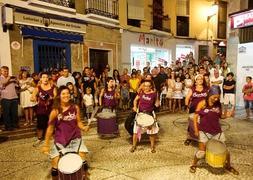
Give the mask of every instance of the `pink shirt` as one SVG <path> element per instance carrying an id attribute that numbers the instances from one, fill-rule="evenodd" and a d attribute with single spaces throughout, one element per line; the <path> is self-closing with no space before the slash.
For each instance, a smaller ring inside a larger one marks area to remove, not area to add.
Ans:
<path id="1" fill-rule="evenodd" d="M 1 94 L 1 98 L 4 99 L 14 99 L 18 98 L 15 87 L 16 85 L 16 83 L 11 83 L 6 86 L 2 85 L 7 82 L 7 78 L 5 78 L 5 77 L 1 75 L 0 78 L 0 82 Z"/>
<path id="2" fill-rule="evenodd" d="M 244 96 L 244 100 L 253 100 L 253 92 L 251 92 L 249 93 L 246 94 L 245 92 Z M 253 89 L 253 83 L 248 83 L 250 84 L 245 84 L 243 88 L 245 90 L 249 89 Z"/>

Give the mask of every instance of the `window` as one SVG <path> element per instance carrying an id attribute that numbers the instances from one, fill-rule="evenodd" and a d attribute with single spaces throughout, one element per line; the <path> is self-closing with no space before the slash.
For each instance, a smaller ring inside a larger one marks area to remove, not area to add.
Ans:
<path id="1" fill-rule="evenodd" d="M 183 16 L 177 16 L 177 36 L 184 36 L 188 37 L 189 35 L 189 17 Z"/>
<path id="2" fill-rule="evenodd" d="M 141 20 L 144 20 L 144 0 L 137 0 L 139 1 L 133 0 L 128 0 L 127 3 L 128 3 L 127 6 L 127 15 L 128 19 L 127 20 L 127 24 L 132 26 L 139 27 L 141 26 Z"/>
<path id="3" fill-rule="evenodd" d="M 189 14 L 189 0 L 177 0 L 177 10 L 176 8 L 177 12 L 177 15 L 182 16 L 188 16 Z"/>
<path id="4" fill-rule="evenodd" d="M 226 39 L 226 32 L 227 16 L 227 2 L 220 1 L 219 4 L 218 19 L 218 35 L 217 33 L 218 38 L 225 39 Z"/>

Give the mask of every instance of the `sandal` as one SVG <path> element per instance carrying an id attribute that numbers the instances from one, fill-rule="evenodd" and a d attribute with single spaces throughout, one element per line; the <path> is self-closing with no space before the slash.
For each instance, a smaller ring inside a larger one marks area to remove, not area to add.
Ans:
<path id="1" fill-rule="evenodd" d="M 24 124 L 25 127 L 29 126 L 29 123 L 27 122 L 25 123 Z"/>
<path id="2" fill-rule="evenodd" d="M 132 146 L 130 150 L 131 154 L 132 153 L 136 150 L 136 146 Z"/>
<path id="3" fill-rule="evenodd" d="M 196 165 L 192 165 L 191 167 L 190 165 L 190 170 L 188 170 L 192 173 L 195 173 L 197 168 L 197 166 Z"/>
<path id="4" fill-rule="evenodd" d="M 151 149 L 151 153 L 156 153 L 156 151 L 154 147 L 152 148 Z"/>
<path id="5" fill-rule="evenodd" d="M 231 166 L 230 167 L 226 167 L 224 168 L 235 175 L 239 175 L 239 173 L 236 169 Z"/>
<path id="6" fill-rule="evenodd" d="M 189 146 L 191 142 L 191 140 L 190 139 L 186 139 L 184 142 L 185 147 L 186 146 Z"/>

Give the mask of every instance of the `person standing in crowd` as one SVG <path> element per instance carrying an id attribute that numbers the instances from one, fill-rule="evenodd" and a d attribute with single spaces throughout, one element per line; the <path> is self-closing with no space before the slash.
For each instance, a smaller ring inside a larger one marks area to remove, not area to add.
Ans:
<path id="1" fill-rule="evenodd" d="M 129 90 L 130 102 L 130 107 L 133 107 L 133 102 L 136 96 L 138 88 L 140 84 L 140 82 L 138 78 L 137 79 L 136 74 L 134 71 L 131 75 L 131 77 L 129 81 L 129 86 L 130 86 Z"/>
<path id="2" fill-rule="evenodd" d="M 244 95 L 243 96 L 245 105 L 246 115 L 247 120 L 250 116 L 250 110 L 253 110 L 253 87 L 252 78 L 251 76 L 247 76 L 246 79 L 246 83 L 243 87 L 242 91 Z"/>
<path id="3" fill-rule="evenodd" d="M 19 80 L 20 90 L 20 106 L 23 108 L 25 116 L 25 121 L 24 126 L 33 125 L 33 118 L 34 114 L 33 109 L 34 111 L 34 107 L 36 104 L 36 102 L 32 102 L 31 99 L 31 97 L 35 87 L 35 84 L 33 83 L 33 79 L 29 77 L 29 75 L 27 71 L 26 70 L 22 70 L 20 74 Z"/>
<path id="4" fill-rule="evenodd" d="M 129 98 L 130 100 L 129 90 L 128 83 L 125 81 L 124 81 L 122 86 L 121 88 L 121 92 L 120 90 L 121 94 L 121 100 L 122 108 L 125 112 L 129 107 Z"/>
<path id="5" fill-rule="evenodd" d="M 71 101 L 76 104 L 78 104 L 78 92 L 76 87 L 70 82 L 69 81 L 66 85 L 69 89 L 70 93 Z"/>
<path id="6" fill-rule="evenodd" d="M 219 121 L 222 113 L 221 106 L 219 99 L 221 93 L 220 90 L 219 86 L 212 86 L 208 92 L 208 96 L 203 100 L 198 103 L 194 116 L 194 124 L 195 136 L 199 137 L 199 148 L 197 152 L 194 157 L 193 163 L 190 167 L 190 172 L 195 174 L 197 166 L 197 162 L 201 159 L 205 157 L 206 149 L 206 143 L 207 143 L 209 139 L 215 139 L 224 143 L 225 143 L 225 136 L 223 132 L 222 131 Z M 231 172 L 235 175 L 239 175 L 239 172 L 234 169 L 231 165 L 230 160 L 230 154 L 228 150 L 226 153 L 226 160 L 225 169 Z M 197 125 L 198 123 L 198 118 L 199 120 L 199 125 Z"/>
<path id="7" fill-rule="evenodd" d="M 224 99 L 224 115 L 227 117 L 231 116 L 234 117 L 235 107 L 235 89 L 236 81 L 233 79 L 234 75 L 232 72 L 229 72 L 226 77 L 227 77 L 224 81 L 223 85 Z M 228 107 L 230 103 L 232 107 L 231 108 L 231 112 L 229 116 L 228 114 Z"/>
<path id="8" fill-rule="evenodd" d="M 36 114 L 37 118 L 37 139 L 38 139 L 34 144 L 33 146 L 36 147 L 41 144 L 44 139 L 45 133 L 47 128 L 49 115 L 52 107 L 53 101 L 57 94 L 56 87 L 52 85 L 49 81 L 49 77 L 47 72 L 42 72 L 40 75 L 40 81 L 39 85 L 35 88 L 31 97 L 31 101 L 33 102 L 37 102 Z"/>
<path id="9" fill-rule="evenodd" d="M 146 63 L 146 67 L 143 68 L 146 68 L 147 72 L 147 73 L 151 73 L 151 69 L 150 62 L 148 60 Z"/>
<path id="10" fill-rule="evenodd" d="M 86 91 L 86 88 L 89 87 L 90 87 L 92 91 L 92 95 L 94 96 L 96 89 L 96 84 L 95 77 L 93 77 L 90 71 L 90 68 L 89 67 L 85 67 L 83 73 L 83 78 L 82 76 L 83 81 L 81 86 L 82 92 L 82 94 L 83 92 L 82 97 Z"/>
<path id="11" fill-rule="evenodd" d="M 85 115 L 86 113 L 86 117 L 88 121 L 88 123 L 91 117 L 92 111 L 93 113 L 94 102 L 94 98 L 92 94 L 91 95 L 92 89 L 89 87 L 87 87 L 85 91 L 87 92 L 83 95 L 83 103 L 85 107 L 86 110 Z"/>
<path id="12" fill-rule="evenodd" d="M 175 112 L 176 106 L 176 104 L 178 108 L 178 112 L 181 112 L 182 111 L 181 102 L 183 98 L 183 92 L 182 94 L 183 85 L 181 81 L 180 82 L 180 78 L 178 75 L 176 78 L 175 87 L 173 93 L 173 113 Z"/>
<path id="13" fill-rule="evenodd" d="M 126 68 L 124 68 L 123 73 L 120 77 L 120 81 L 122 84 L 123 81 L 127 81 L 128 85 L 129 85 L 130 76 L 128 74 L 128 69 Z"/>
<path id="14" fill-rule="evenodd" d="M 82 167 L 86 173 L 89 167 L 86 160 L 86 155 L 88 151 L 82 139 L 81 130 L 86 132 L 89 130 L 89 126 L 84 126 L 80 118 L 80 108 L 76 105 L 71 103 L 70 98 L 70 93 L 68 87 L 62 86 L 58 89 L 58 93 L 53 105 L 52 110 L 49 116 L 49 124 L 46 132 L 45 141 L 42 150 L 45 154 L 50 154 L 51 162 L 52 166 L 51 173 L 53 179 L 58 179 L 58 163 L 60 158 L 60 154 L 59 150 L 63 149 L 69 152 L 77 152 L 83 160 L 83 165 Z M 54 134 L 54 142 L 51 148 L 51 153 L 49 148 L 51 138 Z"/>
<path id="15" fill-rule="evenodd" d="M 65 85 L 69 82 L 71 82 L 74 86 L 75 84 L 75 80 L 73 76 L 69 73 L 69 69 L 67 67 L 63 67 L 62 72 L 62 76 L 59 77 L 57 81 L 57 87 L 59 87 L 63 85 L 67 86 Z"/>
<path id="16" fill-rule="evenodd" d="M 167 99 L 168 105 L 169 108 L 168 109 L 170 113 L 172 110 L 173 97 L 174 93 L 175 83 L 176 83 L 175 78 L 175 73 L 176 72 L 172 71 L 170 76 L 168 77 L 167 82 L 167 88 L 168 86 L 167 90 L 167 94 L 166 97 L 168 100 Z"/>
<path id="17" fill-rule="evenodd" d="M 151 115 L 153 116 L 155 106 L 159 104 L 159 101 L 157 97 L 157 94 L 154 90 L 154 89 L 152 81 L 149 80 L 145 80 L 143 83 L 143 91 L 139 93 L 136 97 L 134 101 L 134 104 L 133 111 L 138 112 L 142 112 L 146 114 Z M 149 134 L 150 141 L 151 145 L 151 152 L 154 153 L 156 152 L 155 148 L 155 144 L 156 136 L 159 130 L 159 128 L 157 122 L 156 123 L 156 117 L 154 117 L 155 119 L 155 120 L 154 124 L 150 127 L 146 129 L 147 134 Z M 137 141 L 139 137 L 140 140 L 140 138 L 141 132 L 139 131 L 143 131 L 143 128 L 137 124 L 136 120 L 135 122 L 133 132 L 134 132 L 133 137 L 133 144 L 131 150 L 130 148 L 130 152 L 134 152 L 136 150 L 137 146 Z"/>
<path id="18" fill-rule="evenodd" d="M 1 69 L 0 83 L 1 95 L 1 100 L 2 112 L 5 129 L 5 130 L 9 131 L 14 130 L 14 129 L 19 127 L 18 116 L 18 96 L 16 92 L 16 87 L 18 86 L 18 82 L 16 77 L 14 76 L 9 76 L 9 68 L 6 66 L 2 66 Z"/>
<path id="19" fill-rule="evenodd" d="M 229 63 L 225 62 L 223 63 L 222 64 L 220 69 L 221 73 L 221 74 L 223 77 L 227 77 L 227 74 L 231 72 L 230 67 L 229 69 L 228 64 Z"/>
<path id="20" fill-rule="evenodd" d="M 121 86 L 120 85 L 120 78 L 119 71 L 116 69 L 114 69 L 113 72 L 113 79 L 115 80 L 116 86 L 117 87 Z"/>
<path id="21" fill-rule="evenodd" d="M 183 92 L 185 98 L 192 87 L 193 86 L 193 82 L 192 79 L 191 79 L 189 74 L 187 72 L 185 75 L 184 85 L 184 89 Z"/>
<path id="22" fill-rule="evenodd" d="M 185 99 L 185 105 L 188 109 L 189 115 L 188 121 L 187 138 L 184 143 L 187 147 L 192 141 L 198 141 L 198 137 L 195 136 L 194 131 L 193 117 L 197 107 L 198 103 L 207 97 L 208 89 L 205 84 L 204 82 L 204 78 L 203 76 L 199 74 L 200 75 L 196 75 L 195 80 L 195 84 L 192 88 L 188 93 Z"/>

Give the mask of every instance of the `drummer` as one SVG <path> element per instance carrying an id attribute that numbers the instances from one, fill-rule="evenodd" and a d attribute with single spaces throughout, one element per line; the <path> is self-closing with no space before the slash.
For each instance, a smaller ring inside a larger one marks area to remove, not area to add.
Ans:
<path id="1" fill-rule="evenodd" d="M 49 123 L 46 134 L 45 139 L 45 143 L 42 150 L 45 154 L 49 154 L 49 148 L 50 140 L 54 133 L 54 144 L 52 145 L 50 155 L 52 167 L 51 174 L 53 179 L 58 179 L 58 171 L 57 169 L 60 156 L 60 151 L 74 152 L 78 152 L 80 156 L 83 160 L 83 168 L 85 172 L 87 172 L 88 166 L 86 160 L 86 155 L 88 151 L 82 140 L 81 131 L 79 130 L 88 131 L 90 126 L 84 126 L 80 118 L 80 111 L 79 107 L 71 103 L 70 98 L 70 92 L 67 86 L 62 86 L 58 89 L 58 93 L 56 98 L 54 101 L 53 108 L 50 114 L 49 119 Z"/>
<path id="2" fill-rule="evenodd" d="M 111 77 L 108 77 L 106 81 L 106 85 L 104 89 L 102 89 L 99 98 L 99 106 L 103 108 L 103 112 L 109 111 L 114 112 L 115 112 L 117 104 L 117 102 L 120 97 L 119 91 L 115 88 L 116 86 L 115 80 Z"/>
<path id="3" fill-rule="evenodd" d="M 221 116 L 220 92 L 220 90 L 219 86 L 212 86 L 209 91 L 206 99 L 199 102 L 196 109 L 194 116 L 194 125 L 195 135 L 200 138 L 199 139 L 199 149 L 195 154 L 193 163 L 190 167 L 190 171 L 191 173 L 195 173 L 196 172 L 197 164 L 198 160 L 205 157 L 206 145 L 206 144 L 210 138 L 215 139 L 224 143 L 225 142 L 225 138 L 224 134 L 221 129 L 221 124 L 220 126 L 219 120 Z M 237 171 L 231 166 L 230 161 L 230 155 L 228 151 L 226 153 L 226 160 L 225 169 L 226 169 L 236 175 L 240 173 Z M 200 121 L 198 126 L 198 121 L 198 117 L 200 117 Z"/>
<path id="4" fill-rule="evenodd" d="M 156 152 L 155 148 L 155 144 L 156 136 L 159 130 L 158 123 L 157 125 L 156 118 L 154 112 L 154 108 L 159 105 L 159 101 L 157 97 L 157 94 L 154 89 L 153 84 L 151 80 L 144 80 L 143 84 L 143 88 L 141 92 L 137 95 L 134 101 L 134 105 L 133 109 L 136 113 L 137 111 L 145 113 L 154 117 L 155 123 L 145 131 L 149 134 L 150 141 L 151 145 L 151 152 L 154 153 Z M 142 131 L 142 127 L 138 126 L 136 122 L 135 121 L 133 132 L 133 145 L 131 149 L 130 148 L 130 152 L 134 152 L 136 149 L 138 137 L 140 134 L 141 136 L 140 131 Z"/>

